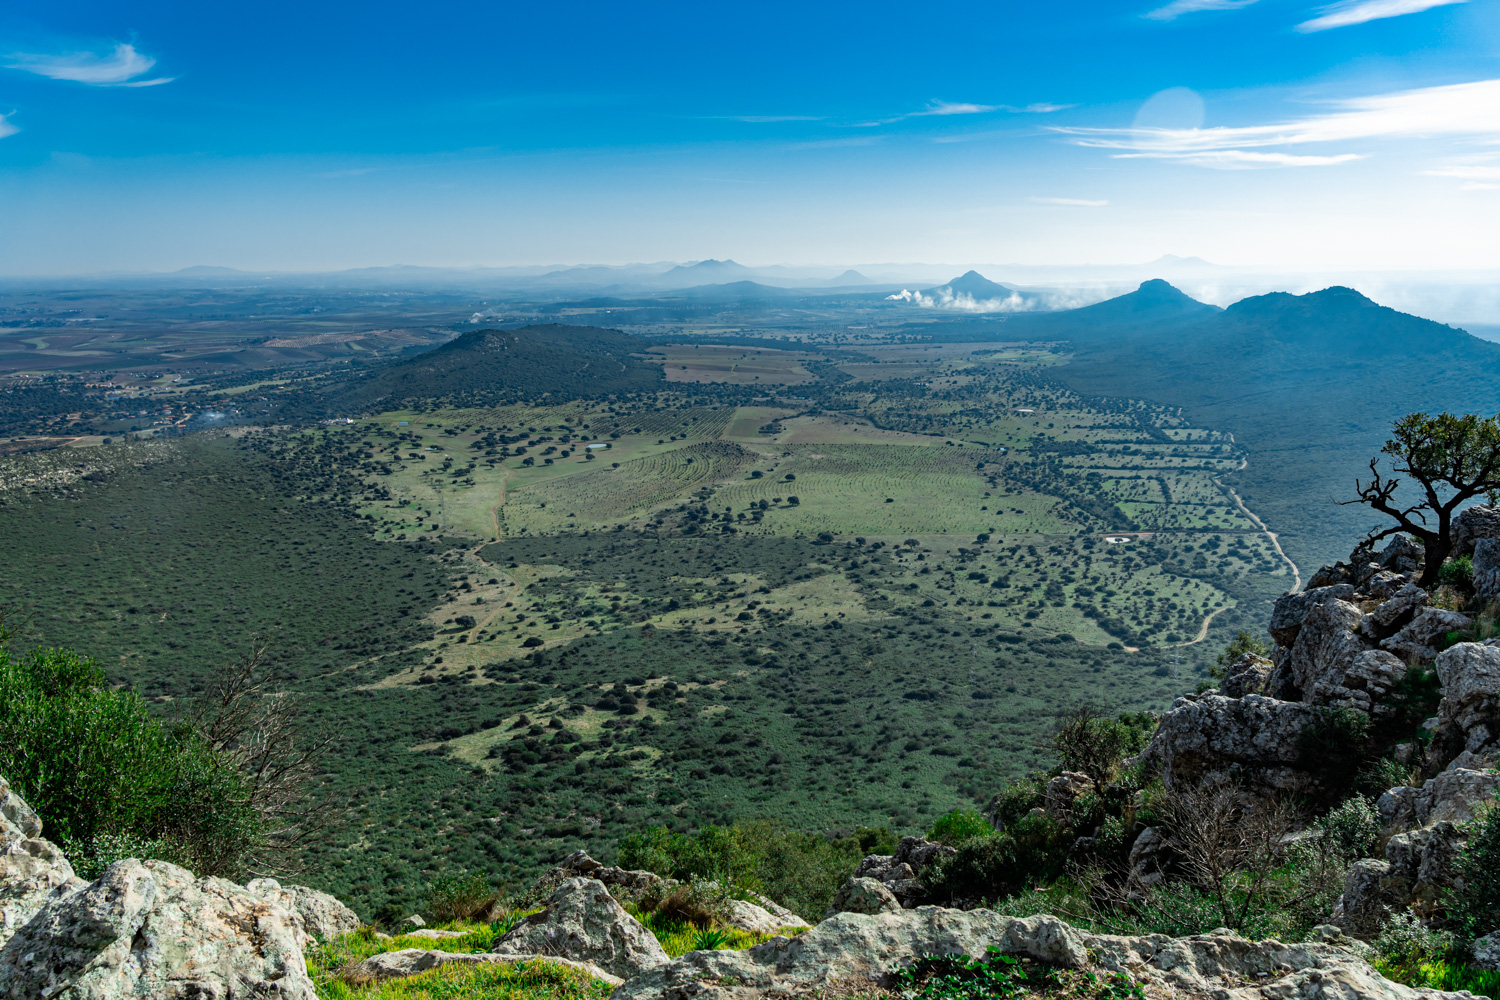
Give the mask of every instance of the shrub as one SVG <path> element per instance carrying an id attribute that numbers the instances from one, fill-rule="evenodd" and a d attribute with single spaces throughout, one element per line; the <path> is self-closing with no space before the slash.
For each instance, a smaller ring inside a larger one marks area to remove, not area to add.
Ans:
<path id="1" fill-rule="evenodd" d="M 1246 653 L 1264 657 L 1269 655 L 1270 649 L 1266 643 L 1248 631 L 1243 629 L 1238 631 L 1235 637 L 1216 658 L 1216 663 L 1210 670 L 1212 676 L 1217 680 L 1223 681 L 1227 675 L 1227 668 Z"/>
<path id="2" fill-rule="evenodd" d="M 1137 753 L 1146 745 L 1156 724 L 1152 716 L 1128 715 L 1113 719 L 1101 715 L 1097 710 L 1085 706 L 1072 711 L 1061 720 L 1052 740 L 1052 745 L 1065 769 L 1084 773 L 1101 789 L 1114 778 L 1125 756 Z"/>
<path id="3" fill-rule="evenodd" d="M 1033 997 L 1055 994 L 1080 1000 L 1144 1000 L 1145 992 L 1124 973 L 1101 975 L 1090 972 L 1060 968 L 1004 954 L 995 946 L 990 946 L 983 958 L 944 955 L 923 957 L 895 974 L 897 996 L 912 1000 L 986 1000 L 990 998 Z"/>
<path id="4" fill-rule="evenodd" d="M 971 809 L 955 809 L 936 820 L 927 834 L 928 838 L 946 845 L 956 846 L 972 837 L 985 836 L 994 832 L 994 828 L 983 816 Z"/>
<path id="5" fill-rule="evenodd" d="M 1044 816 L 1027 815 L 1012 823 L 1006 830 L 968 839 L 959 846 L 955 855 L 934 861 L 920 875 L 925 894 L 935 902 L 998 900 L 1031 886 L 1052 880 L 1062 874 L 1073 839 L 1059 824 Z"/>
<path id="6" fill-rule="evenodd" d="M 1471 939 L 1500 930 L 1500 796 L 1496 796 L 1467 827 L 1468 841 L 1455 863 L 1455 889 L 1449 899 L 1449 916 L 1464 935 Z"/>
<path id="7" fill-rule="evenodd" d="M 1473 565 L 1472 556 L 1465 555 L 1447 560 L 1439 569 L 1437 579 L 1439 583 L 1461 589 L 1472 589 L 1473 573 Z"/>
<path id="8" fill-rule="evenodd" d="M 169 725 L 153 717 L 138 694 L 109 688 L 99 665 L 68 650 L 37 650 L 19 657 L 10 650 L 0 632 L 0 770 L 36 810 L 51 836 L 89 872 L 117 858 L 125 849 L 183 864 L 199 873 L 243 878 L 255 852 L 265 841 L 267 818 L 254 806 L 252 788 L 241 773 L 188 724 Z"/>
<path id="9" fill-rule="evenodd" d="M 1032 774 L 1006 783 L 992 798 L 986 811 L 996 827 L 1004 828 L 1029 813 L 1033 809 L 1043 806 L 1045 801 L 1045 783 L 1039 776 Z"/>
<path id="10" fill-rule="evenodd" d="M 474 919 L 490 908 L 497 896 L 484 875 L 459 868 L 441 873 L 428 884 L 427 914 L 433 922 L 442 923 Z"/>

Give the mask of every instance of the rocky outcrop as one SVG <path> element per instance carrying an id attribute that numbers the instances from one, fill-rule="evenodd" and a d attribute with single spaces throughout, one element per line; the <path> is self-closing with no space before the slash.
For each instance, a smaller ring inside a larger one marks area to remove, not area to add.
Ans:
<path id="1" fill-rule="evenodd" d="M 1500 506 L 1475 505 L 1462 511 L 1454 517 L 1450 527 L 1452 546 L 1450 555 L 1455 557 L 1474 554 L 1479 541 L 1483 539 L 1500 539 Z"/>
<path id="2" fill-rule="evenodd" d="M 612 995 L 612 1000 L 682 1000 L 694 996 L 760 996 L 772 991 L 803 991 L 841 982 L 883 980 L 888 973 L 923 956 L 940 954 L 982 956 L 992 944 L 1007 952 L 1074 968 L 1086 966 L 1088 959 L 1083 934 L 1054 917 L 1006 918 L 987 910 L 963 911 L 930 907 L 877 914 L 838 913 L 797 938 L 778 938 L 744 951 L 697 951 L 631 979 Z"/>
<path id="3" fill-rule="evenodd" d="M 763 895 L 756 893 L 751 893 L 756 903 L 776 920 L 780 928 L 787 928 L 810 927 L 812 923 Z"/>
<path id="4" fill-rule="evenodd" d="M 56 846 L 42 837 L 42 824 L 32 809 L 4 778 L 0 778 L 0 948 L 48 902 L 82 888 L 86 883 L 76 877 L 71 865 Z"/>
<path id="5" fill-rule="evenodd" d="M 1375 610 L 1364 616 L 1361 631 L 1376 641 L 1390 637 L 1408 625 L 1418 612 L 1429 604 L 1427 592 L 1412 583 L 1407 583 L 1383 601 Z"/>
<path id="6" fill-rule="evenodd" d="M 1273 661 L 1253 653 L 1244 653 L 1226 669 L 1224 681 L 1220 684 L 1220 693 L 1226 697 L 1238 698 L 1248 694 L 1260 694 L 1265 692 L 1275 669 Z"/>
<path id="7" fill-rule="evenodd" d="M 1494 971 L 1500 971 L 1500 930 L 1474 940 L 1471 947 L 1474 966 L 1479 968 Z"/>
<path id="8" fill-rule="evenodd" d="M 1353 584 L 1342 583 L 1316 588 L 1310 587 L 1302 592 L 1285 594 L 1274 603 L 1268 630 L 1278 646 L 1290 648 L 1296 641 L 1305 620 L 1311 611 L 1322 604 L 1334 601 L 1348 601 L 1356 593 Z"/>
<path id="9" fill-rule="evenodd" d="M 220 878 L 197 878 L 190 872 L 165 862 L 128 859 L 111 866 L 92 885 L 53 897 L 0 950 L 0 996 L 17 1000 L 59 996 L 71 1000 L 122 1000 L 141 997 L 204 998 L 254 997 L 281 1000 L 316 1000 L 301 951 L 304 934 L 297 917 L 281 906 Z"/>
<path id="10" fill-rule="evenodd" d="M 1044 801 L 1044 810 L 1048 818 L 1062 825 L 1069 825 L 1071 821 L 1071 812 L 1073 804 L 1077 799 L 1095 790 L 1094 782 L 1089 776 L 1080 772 L 1066 771 L 1051 779 L 1046 786 Z"/>
<path id="11" fill-rule="evenodd" d="M 1390 835 L 1442 822 L 1463 823 L 1473 819 L 1478 808 L 1500 792 L 1500 773 L 1482 768 L 1451 767 L 1417 787 L 1400 786 L 1390 789 L 1377 799 L 1376 808 L 1386 834 Z"/>
<path id="12" fill-rule="evenodd" d="M 1256 695 L 1235 699 L 1207 693 L 1201 697 L 1180 697 L 1163 717 L 1146 754 L 1160 763 L 1164 784 L 1169 789 L 1204 784 L 1212 787 L 1237 781 L 1250 794 L 1303 793 L 1315 790 L 1320 785 L 1315 763 L 1302 760 L 1302 732 L 1319 717 L 1318 707 Z"/>
<path id="13" fill-rule="evenodd" d="M 935 860 L 956 854 L 956 849 L 919 837 L 906 837 L 900 841 L 893 855 L 871 855 L 864 858 L 854 873 L 854 877 L 869 877 L 882 883 L 904 907 L 913 907 L 921 901 L 923 892 L 919 877 L 923 870 Z"/>
<path id="14" fill-rule="evenodd" d="M 1449 633 L 1467 629 L 1473 624 L 1471 618 L 1456 611 L 1427 607 L 1415 616 L 1407 625 L 1394 635 L 1380 642 L 1381 648 L 1408 661 L 1417 660 L 1426 661 L 1437 657 L 1440 643 Z"/>
<path id="15" fill-rule="evenodd" d="M 361 925 L 359 918 L 350 908 L 329 894 L 298 885 L 283 885 L 271 878 L 261 878 L 247 882 L 246 889 L 252 894 L 275 902 L 295 915 L 303 932 L 309 940 L 327 940 L 356 931 Z"/>
<path id="16" fill-rule="evenodd" d="M 592 964 L 554 956 L 532 955 L 500 955 L 488 953 L 459 953 L 418 949 L 406 949 L 378 954 L 342 969 L 341 978 L 356 987 L 375 982 L 412 976 L 444 965 L 517 964 L 535 961 L 559 965 L 578 970 L 612 986 L 620 986 L 624 980 Z"/>
<path id="17" fill-rule="evenodd" d="M 784 925 L 765 909 L 757 904 L 737 899 L 731 899 L 727 904 L 727 911 L 722 921 L 729 926 L 754 934 L 774 934 L 781 930 Z"/>
<path id="18" fill-rule="evenodd" d="M 1273 940 L 1253 942 L 1227 932 L 1181 938 L 1161 936 L 1129 937 L 1086 934 L 1051 916 L 1007 918 L 986 910 L 965 911 L 923 907 L 874 915 L 841 913 L 795 939 L 779 938 L 743 952 L 695 952 L 636 977 L 615 991 L 611 1000 L 747 1000 L 768 995 L 857 994 L 873 984 L 888 984 L 892 973 L 927 955 L 982 956 L 990 946 L 1057 966 L 1128 975 L 1152 995 L 1213 996 L 1228 1000 L 1324 1000 L 1334 997 L 1376 1000 L 1457 999 L 1462 995 L 1408 988 L 1384 979 L 1361 957 L 1360 946 L 1329 927 L 1321 940 L 1292 946 Z"/>
<path id="19" fill-rule="evenodd" d="M 500 939 L 491 950 L 498 955 L 556 955 L 592 964 L 625 979 L 668 961 L 668 956 L 654 936 L 620 906 L 603 883 L 590 878 L 573 878 L 554 889 L 543 910 L 527 918 Z"/>
<path id="20" fill-rule="evenodd" d="M 1436 657 L 1435 668 L 1444 693 L 1438 712 L 1439 725 L 1436 743 L 1451 745 L 1456 749 L 1478 752 L 1494 745 L 1500 732 L 1500 647 L 1491 640 L 1486 643 L 1458 643 Z"/>
<path id="21" fill-rule="evenodd" d="M 663 881 L 661 877 L 649 871 L 624 869 L 604 865 L 591 857 L 583 850 L 576 850 L 557 865 L 547 870 L 534 886 L 533 892 L 544 898 L 565 882 L 578 878 L 592 879 L 610 887 L 619 887 L 630 890 L 645 889 Z"/>
<path id="22" fill-rule="evenodd" d="M 1363 615 L 1357 606 L 1341 599 L 1329 599 L 1309 607 L 1293 644 L 1266 685 L 1270 695 L 1283 700 L 1297 700 L 1308 704 L 1350 707 L 1369 714 L 1379 714 L 1384 708 L 1381 702 L 1405 672 L 1405 664 L 1391 653 L 1376 649 L 1371 638 L 1362 632 Z"/>
<path id="23" fill-rule="evenodd" d="M 867 877 L 851 877 L 840 886 L 830 907 L 825 915 L 825 919 L 841 912 L 872 914 L 898 911 L 903 908 L 892 892 L 882 883 L 875 879 Z"/>

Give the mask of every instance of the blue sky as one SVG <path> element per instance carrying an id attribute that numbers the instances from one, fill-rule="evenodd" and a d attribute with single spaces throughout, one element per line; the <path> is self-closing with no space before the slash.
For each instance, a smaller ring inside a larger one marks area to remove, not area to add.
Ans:
<path id="1" fill-rule="evenodd" d="M 734 258 L 747 262 L 984 261 L 1070 264 L 1142 261 L 1170 252 L 1236 265 L 1500 268 L 1500 0 L 1341 0 L 1204 0 L 896 5 L 288 2 L 228 5 L 140 0 L 128 4 L 11 0 L 0 18 L 0 274 L 170 269 L 200 263 L 289 270 L 399 263 L 450 265 Z"/>

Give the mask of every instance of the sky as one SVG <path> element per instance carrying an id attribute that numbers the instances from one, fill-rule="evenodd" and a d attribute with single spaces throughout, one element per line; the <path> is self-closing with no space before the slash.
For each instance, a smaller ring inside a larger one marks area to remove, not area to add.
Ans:
<path id="1" fill-rule="evenodd" d="M 867 261 L 983 261 L 1073 265 L 1143 262 L 1167 253 L 1262 268 L 1500 269 L 1500 0 L 1145 0 L 896 4 L 513 3 L 264 0 L 255 4 L 9 0 L 0 11 L 0 275 L 170 270 L 195 264 L 298 271 L 395 264 L 450 266 L 732 259 L 748 264 L 856 264 Z"/>

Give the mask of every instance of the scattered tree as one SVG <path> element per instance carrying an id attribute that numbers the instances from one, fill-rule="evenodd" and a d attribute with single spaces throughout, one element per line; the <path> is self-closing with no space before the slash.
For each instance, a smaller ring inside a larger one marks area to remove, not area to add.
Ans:
<path id="1" fill-rule="evenodd" d="M 1418 411 L 1395 421 L 1392 434 L 1380 451 L 1390 458 L 1393 472 L 1413 478 L 1420 489 L 1419 499 L 1407 506 L 1410 494 L 1397 495 L 1404 480 L 1380 472 L 1378 455 L 1370 460 L 1371 479 L 1366 482 L 1356 481 L 1357 498 L 1341 504 L 1364 504 L 1396 521 L 1394 525 L 1367 535 L 1366 545 L 1393 534 L 1406 532 L 1424 545 L 1425 562 L 1419 586 L 1433 586 L 1452 547 L 1451 528 L 1453 514 L 1467 501 L 1483 495 L 1493 504 L 1500 498 L 1500 417 L 1441 413 L 1434 417 Z"/>

